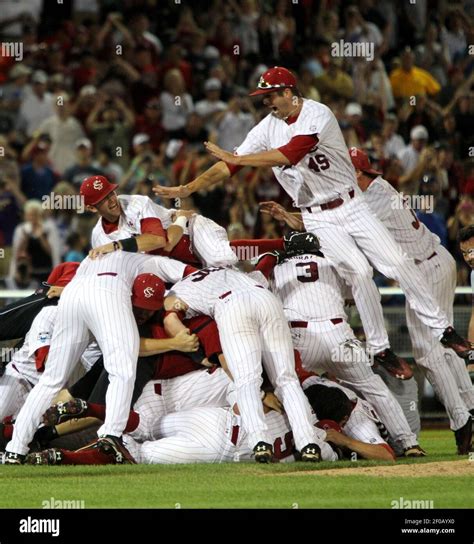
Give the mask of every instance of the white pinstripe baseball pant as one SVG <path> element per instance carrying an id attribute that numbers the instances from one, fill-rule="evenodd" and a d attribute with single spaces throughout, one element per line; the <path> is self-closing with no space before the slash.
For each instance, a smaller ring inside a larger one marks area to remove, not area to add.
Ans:
<path id="1" fill-rule="evenodd" d="M 105 276 L 88 276 L 81 278 L 77 278 L 65 288 L 58 305 L 58 311 L 48 359 L 44 373 L 29 395 L 17 418 L 12 439 L 5 449 L 20 454 L 25 454 L 44 413 L 51 404 L 55 396 L 63 387 L 90 341 L 91 333 L 95 337 L 104 357 L 104 366 L 109 374 L 109 384 L 106 396 L 106 415 L 104 423 L 98 431 L 99 436 L 107 434 L 120 437 L 127 423 L 135 376 L 139 347 L 139 338 L 137 326 L 132 312 L 130 292 L 117 277 Z"/>
<path id="2" fill-rule="evenodd" d="M 138 463 L 151 464 L 217 463 L 233 460 L 236 447 L 231 441 L 234 416 L 229 408 L 214 408 L 204 407 L 186 411 L 169 414 L 156 422 L 156 440 L 146 442 L 139 444 L 128 435 L 124 435 L 124 442 Z"/>
<path id="3" fill-rule="evenodd" d="M 371 403 L 393 439 L 403 449 L 410 447 L 417 444 L 417 437 L 412 433 L 400 406 L 380 377 L 374 374 L 371 368 L 371 364 L 362 345 L 356 338 L 350 326 L 344 321 L 335 325 L 330 321 L 322 322 L 308 322 L 306 327 L 292 327 L 292 334 L 294 346 L 300 353 L 303 365 L 306 369 L 314 371 L 321 368 L 333 374 L 341 381 L 341 385 L 349 386 Z"/>
<path id="4" fill-rule="evenodd" d="M 402 288 L 410 305 L 416 312 L 419 317 L 431 330 L 438 339 L 450 324 L 445 313 L 440 309 L 413 261 L 407 257 L 387 229 L 376 217 L 360 196 L 356 196 L 337 208 L 331 210 L 317 211 L 310 213 L 303 208 L 302 216 L 306 230 L 315 233 L 321 241 L 321 249 L 327 258 L 331 260 L 337 271 L 352 287 L 352 292 L 362 321 L 369 346 L 377 353 L 390 346 L 385 329 L 379 291 L 372 280 L 373 272 L 371 265 L 387 277 L 397 280 Z"/>
<path id="5" fill-rule="evenodd" d="M 468 411 L 474 407 L 474 389 L 464 361 L 451 350 L 447 350 L 434 339 L 429 328 L 420 320 L 412 309 L 406 304 L 406 311 L 407 322 L 415 359 L 417 363 L 424 371 L 435 392 L 445 407 L 449 417 L 451 429 L 456 430 L 464 426 L 471 415 Z M 436 300 L 447 315 L 449 320 L 453 320 L 453 305 L 456 283 L 456 264 L 454 259 L 444 247 L 438 246 L 435 256 L 419 264 L 418 268 L 425 281 L 431 288 Z"/>
<path id="6" fill-rule="evenodd" d="M 249 436 L 249 444 L 252 448 L 260 441 L 271 442 L 264 416 L 260 393 L 262 381 L 262 360 L 270 380 L 275 387 L 275 393 L 282 401 L 294 434 L 296 447 L 300 450 L 309 443 L 319 443 L 324 434 L 311 425 L 311 409 L 298 381 L 295 370 L 293 347 L 290 333 L 281 304 L 272 293 L 263 288 L 256 287 L 247 291 L 232 293 L 216 305 L 215 317 L 219 330 L 224 355 L 234 379 L 237 401 L 242 416 L 242 420 Z"/>

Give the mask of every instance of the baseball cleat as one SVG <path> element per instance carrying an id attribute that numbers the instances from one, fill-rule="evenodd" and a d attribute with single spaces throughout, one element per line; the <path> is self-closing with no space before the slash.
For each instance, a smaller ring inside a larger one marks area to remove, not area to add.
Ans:
<path id="1" fill-rule="evenodd" d="M 47 426 L 54 426 L 72 419 L 76 419 L 81 417 L 85 417 L 88 407 L 87 401 L 76 398 L 66 402 L 60 402 L 50 407 L 43 416 L 43 424 Z"/>
<path id="2" fill-rule="evenodd" d="M 135 460 L 131 454 L 128 450 L 124 445 L 121 438 L 108 435 L 108 436 L 99 438 L 97 442 L 97 446 L 100 451 L 105 454 L 113 456 L 115 464 L 137 464 Z"/>
<path id="3" fill-rule="evenodd" d="M 463 338 L 457 333 L 453 327 L 448 327 L 444 332 L 440 340 L 440 341 L 444 347 L 451 349 L 460 357 L 467 361 L 474 362 L 474 352 L 473 345 L 468 341 Z"/>
<path id="4" fill-rule="evenodd" d="M 306 462 L 321 462 L 321 451 L 318 445 L 313 443 L 310 443 L 303 448 L 300 453 L 301 455 L 301 461 Z"/>
<path id="5" fill-rule="evenodd" d="M 253 450 L 254 451 L 255 461 L 261 463 L 270 463 L 273 458 L 273 450 L 271 445 L 265 442 L 261 441 L 256 444 Z"/>
<path id="6" fill-rule="evenodd" d="M 409 447 L 404 450 L 403 455 L 405 457 L 414 458 L 423 457 L 427 456 L 426 452 L 418 445 L 414 445 L 414 446 Z"/>
<path id="7" fill-rule="evenodd" d="M 39 452 L 31 453 L 26 456 L 25 464 L 34 465 L 57 465 L 62 464 L 63 457 L 60 449 L 51 448 Z"/>
<path id="8" fill-rule="evenodd" d="M 387 370 L 392 375 L 398 379 L 403 380 L 407 380 L 413 377 L 413 372 L 408 363 L 403 359 L 397 356 L 391 349 L 387 348 L 374 356 L 374 361 Z"/>
<path id="9" fill-rule="evenodd" d="M 5 451 L 3 458 L 3 464 L 8 465 L 19 465 L 24 464 L 26 455 L 23 455 L 7 451 Z"/>
<path id="10" fill-rule="evenodd" d="M 469 417 L 465 425 L 458 430 L 454 431 L 457 448 L 457 455 L 466 455 L 470 453 L 472 448 L 472 419 L 473 418 Z"/>

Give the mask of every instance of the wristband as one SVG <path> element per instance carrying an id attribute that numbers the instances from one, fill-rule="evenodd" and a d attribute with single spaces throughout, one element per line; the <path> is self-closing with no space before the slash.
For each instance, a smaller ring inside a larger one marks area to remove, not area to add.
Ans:
<path id="1" fill-rule="evenodd" d="M 127 238 L 120 241 L 122 248 L 122 250 L 129 252 L 134 252 L 134 253 L 138 252 L 138 245 L 135 237 L 129 237 L 131 238 Z"/>
<path id="2" fill-rule="evenodd" d="M 188 220 L 187 219 L 185 216 L 180 216 L 175 219 L 175 220 L 172 224 L 172 225 L 176 225 L 182 228 L 184 232 L 185 228 L 186 230 Z"/>

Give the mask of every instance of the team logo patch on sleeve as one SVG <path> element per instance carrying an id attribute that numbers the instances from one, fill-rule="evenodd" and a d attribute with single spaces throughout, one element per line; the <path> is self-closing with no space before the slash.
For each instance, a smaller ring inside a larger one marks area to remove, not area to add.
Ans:
<path id="1" fill-rule="evenodd" d="M 42 343 L 44 343 L 51 339 L 52 335 L 53 334 L 49 331 L 43 331 L 45 332 L 40 332 L 37 337 L 37 340 Z"/>

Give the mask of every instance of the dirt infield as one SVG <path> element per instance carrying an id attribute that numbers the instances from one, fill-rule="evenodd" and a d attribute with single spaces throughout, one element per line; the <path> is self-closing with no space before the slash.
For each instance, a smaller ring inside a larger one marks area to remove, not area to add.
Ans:
<path id="1" fill-rule="evenodd" d="M 474 462 L 467 459 L 456 461 L 449 461 L 426 463 L 404 464 L 389 466 L 382 466 L 334 469 L 313 471 L 301 471 L 282 474 L 280 476 L 299 476 L 311 474 L 313 475 L 344 476 L 361 476 L 384 477 L 430 477 L 434 476 L 438 477 L 449 476 L 474 476 Z"/>

